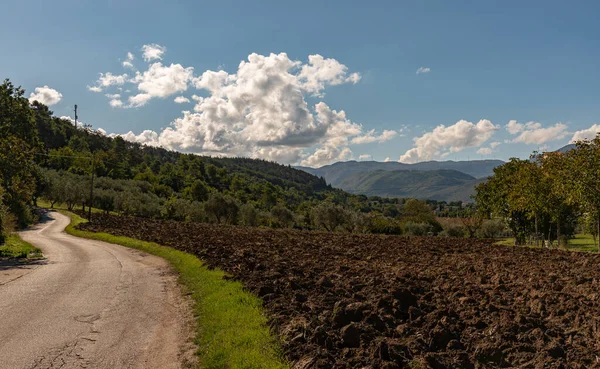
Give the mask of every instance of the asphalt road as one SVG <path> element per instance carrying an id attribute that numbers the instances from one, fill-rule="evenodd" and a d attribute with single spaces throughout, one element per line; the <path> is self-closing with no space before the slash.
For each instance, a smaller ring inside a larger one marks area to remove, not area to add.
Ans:
<path id="1" fill-rule="evenodd" d="M 12 268 L 9 264 L 0 268 L 6 278 L 0 280 L 0 368 L 180 368 L 190 352 L 190 306 L 181 296 L 175 276 L 163 259 L 121 246 L 70 236 L 62 231 L 70 221 L 66 216 L 53 212 L 50 220 L 22 233 L 22 238 L 42 249 L 46 261 L 23 268 Z"/>

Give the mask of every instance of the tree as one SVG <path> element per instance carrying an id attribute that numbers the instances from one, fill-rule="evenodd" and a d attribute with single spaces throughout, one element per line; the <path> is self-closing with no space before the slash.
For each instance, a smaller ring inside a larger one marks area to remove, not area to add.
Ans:
<path id="1" fill-rule="evenodd" d="M 187 197 L 194 201 L 202 202 L 208 199 L 209 189 L 205 182 L 201 180 L 195 180 L 191 186 L 187 187 L 184 191 Z"/>
<path id="2" fill-rule="evenodd" d="M 4 192 L 1 186 L 0 188 L 0 244 L 2 244 L 5 242 L 6 230 L 6 224 L 7 210 L 4 205 L 3 202 Z"/>
<path id="3" fill-rule="evenodd" d="M 490 177 L 487 181 L 476 186 L 476 192 L 474 197 L 478 208 L 489 218 L 499 217 L 505 221 L 515 240 L 515 245 L 520 245 L 524 243 L 531 229 L 531 224 L 530 219 L 525 211 L 516 204 L 513 191 L 520 191 L 514 184 L 517 180 L 521 167 L 525 165 L 525 161 L 515 158 L 511 158 L 510 161 L 494 169 L 494 175 Z"/>
<path id="4" fill-rule="evenodd" d="M 600 135 L 598 135 L 592 140 L 584 140 L 576 143 L 576 148 L 567 153 L 567 160 L 571 161 L 570 169 L 571 169 L 568 179 L 574 191 L 574 194 L 588 211 L 597 215 L 597 227 L 600 234 Z"/>
<path id="5" fill-rule="evenodd" d="M 516 171 L 511 179 L 509 195 L 509 201 L 511 201 L 513 208 L 517 210 L 525 213 L 534 220 L 535 237 L 536 247 L 539 246 L 539 220 L 541 216 L 547 208 L 548 200 L 548 195 L 551 190 L 551 184 L 548 176 L 544 174 L 536 155 L 534 154 L 530 160 L 521 160 Z"/>
<path id="6" fill-rule="evenodd" d="M 340 226 L 344 224 L 346 220 L 345 216 L 345 212 L 343 208 L 339 206 L 329 202 L 324 202 L 319 205 L 313 208 L 312 215 L 311 213 L 314 224 L 318 227 L 322 227 L 329 232 L 333 231 Z"/>
<path id="7" fill-rule="evenodd" d="M 247 226 L 257 226 L 259 219 L 259 213 L 257 209 L 250 203 L 245 203 L 240 208 L 240 224 Z"/>
<path id="8" fill-rule="evenodd" d="M 294 215 L 292 211 L 288 209 L 281 205 L 276 205 L 271 209 L 271 213 L 272 225 L 276 227 L 280 227 L 291 228 L 294 224 Z"/>
<path id="9" fill-rule="evenodd" d="M 442 230 L 442 228 L 438 221 L 435 219 L 435 215 L 432 209 L 428 206 L 426 202 L 413 199 L 408 199 L 401 209 L 401 219 L 403 223 L 409 222 L 420 223 L 426 223 L 432 226 L 433 232 L 436 233 Z"/>
<path id="10" fill-rule="evenodd" d="M 578 206 L 573 187 L 568 179 L 573 171 L 570 158 L 559 152 L 551 152 L 540 156 L 540 160 L 542 167 L 544 176 L 549 183 L 548 190 L 546 197 L 546 207 L 551 219 L 556 225 L 556 239 L 559 246 L 562 239 L 561 233 L 569 219 L 573 219 Z M 548 238 L 550 239 L 550 233 Z"/>
<path id="11" fill-rule="evenodd" d="M 204 209 L 207 214 L 214 217 L 218 223 L 236 224 L 239 212 L 239 206 L 236 200 L 229 196 L 225 196 L 220 193 L 212 193 L 204 204 Z"/>

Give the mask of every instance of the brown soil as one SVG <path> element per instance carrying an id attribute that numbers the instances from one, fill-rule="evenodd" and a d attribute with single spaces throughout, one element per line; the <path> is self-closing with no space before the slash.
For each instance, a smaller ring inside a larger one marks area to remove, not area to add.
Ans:
<path id="1" fill-rule="evenodd" d="M 235 227 L 118 217 L 97 214 L 93 223 L 81 225 L 83 229 L 110 233 L 155 242 L 195 254 L 211 266 L 221 268 L 262 298 L 273 328 L 280 338 L 287 356 L 296 368 L 477 368 L 517 367 L 528 368 L 585 368 L 600 367 L 600 272 L 598 256 L 550 250 L 502 247 L 478 240 L 343 234 Z"/>

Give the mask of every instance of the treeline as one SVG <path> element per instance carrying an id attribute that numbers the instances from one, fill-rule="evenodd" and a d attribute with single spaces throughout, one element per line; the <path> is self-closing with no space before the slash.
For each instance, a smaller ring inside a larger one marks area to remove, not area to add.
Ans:
<path id="1" fill-rule="evenodd" d="M 411 235 L 425 235 L 440 232 L 442 228 L 435 218 L 431 209 L 426 203 L 415 200 L 409 200 L 400 205 L 396 204 L 397 211 L 394 218 L 375 211 L 363 212 L 328 201 L 311 200 L 302 203 L 293 211 L 282 203 L 278 203 L 271 207 L 265 206 L 262 198 L 242 202 L 231 189 L 221 192 L 213 188 L 191 186 L 179 196 L 162 197 L 157 195 L 151 183 L 143 180 L 119 180 L 106 177 L 95 178 L 93 189 L 93 206 L 107 213 L 183 221 L 217 223 L 251 226 L 263 226 L 279 228 L 290 228 L 358 233 L 403 234 L 405 229 Z M 53 206 L 57 203 L 65 204 L 69 210 L 86 210 L 90 197 L 91 177 L 68 172 L 49 169 L 42 169 L 42 176 L 45 182 L 41 195 Z"/>
<path id="2" fill-rule="evenodd" d="M 557 241 L 562 244 L 578 230 L 591 234 L 596 238 L 600 225 L 600 135 L 594 139 L 577 142 L 576 147 L 565 153 L 558 152 L 534 153 L 528 161 L 514 158 L 494 170 L 494 174 L 488 181 L 477 186 L 475 198 L 478 209 L 487 216 L 503 220 L 515 239 L 516 244 L 534 243 L 538 245 L 546 241 L 550 243 Z"/>

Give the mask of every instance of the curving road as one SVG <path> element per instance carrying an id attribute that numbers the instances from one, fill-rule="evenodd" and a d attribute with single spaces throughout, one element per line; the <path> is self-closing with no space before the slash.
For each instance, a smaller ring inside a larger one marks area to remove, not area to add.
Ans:
<path id="1" fill-rule="evenodd" d="M 173 273 L 164 259 L 117 245 L 74 237 L 62 232 L 70 220 L 66 216 L 53 212 L 48 221 L 20 234 L 22 238 L 43 250 L 46 261 L 22 269 L 0 265 L 0 303 L 0 368 L 180 368 L 182 360 L 190 356 L 189 304 L 182 298 Z"/>

